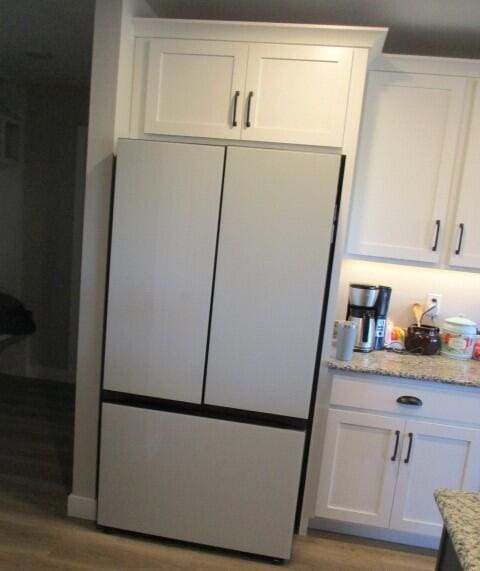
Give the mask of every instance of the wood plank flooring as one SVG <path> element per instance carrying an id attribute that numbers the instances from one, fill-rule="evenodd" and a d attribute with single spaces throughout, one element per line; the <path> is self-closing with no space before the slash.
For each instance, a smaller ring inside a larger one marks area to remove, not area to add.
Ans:
<path id="1" fill-rule="evenodd" d="M 30 380 L 0 375 L 0 570 L 115 570 L 119 569 L 181 571 L 231 571 L 275 569 L 270 562 L 220 551 L 124 534 L 109 534 L 99 531 L 93 523 L 66 518 L 66 501 L 71 479 L 73 408 L 73 386 L 47 381 Z M 436 565 L 432 551 L 405 548 L 383 543 L 312 531 L 307 537 L 295 537 L 292 562 L 277 568 L 295 571 L 432 571 Z"/>

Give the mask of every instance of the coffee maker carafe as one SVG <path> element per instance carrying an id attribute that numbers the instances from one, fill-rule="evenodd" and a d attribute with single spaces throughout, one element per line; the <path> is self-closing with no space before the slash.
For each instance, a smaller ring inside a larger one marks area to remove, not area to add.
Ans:
<path id="1" fill-rule="evenodd" d="M 348 306 L 347 319 L 355 323 L 357 331 L 354 350 L 360 352 L 369 352 L 373 350 L 375 346 L 376 317 L 375 306 L 379 291 L 379 286 L 360 284 L 350 284 L 349 295 L 349 302 Z"/>

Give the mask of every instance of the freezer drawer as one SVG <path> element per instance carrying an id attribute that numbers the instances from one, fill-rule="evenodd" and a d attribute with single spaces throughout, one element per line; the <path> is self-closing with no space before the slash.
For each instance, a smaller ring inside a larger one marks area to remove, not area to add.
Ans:
<path id="1" fill-rule="evenodd" d="M 290 556 L 304 441 L 304 432 L 113 404 L 103 404 L 99 489 L 98 523 L 106 526 L 285 559 Z"/>

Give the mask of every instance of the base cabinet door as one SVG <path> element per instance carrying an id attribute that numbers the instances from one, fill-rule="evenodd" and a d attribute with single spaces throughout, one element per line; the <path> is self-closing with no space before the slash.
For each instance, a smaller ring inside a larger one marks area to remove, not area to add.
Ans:
<path id="1" fill-rule="evenodd" d="M 398 468 L 397 456 L 399 451 L 397 443 L 405 423 L 403 420 L 373 414 L 336 410 L 329 411 L 321 472 L 320 484 L 315 515 L 347 522 L 369 524 L 378 527 L 388 527 Z"/>
<path id="2" fill-rule="evenodd" d="M 479 491 L 480 470 L 480 430 L 416 421 L 407 421 L 404 433 L 399 472 L 390 526 L 392 529 L 426 535 L 440 536 L 442 528 L 442 521 L 433 496 L 434 489 L 449 488 L 470 491 Z"/>
<path id="3" fill-rule="evenodd" d="M 304 442 L 304 432 L 276 428 L 107 403 L 103 405 L 99 481 L 98 523 L 105 526 L 285 559 L 290 556 Z"/>

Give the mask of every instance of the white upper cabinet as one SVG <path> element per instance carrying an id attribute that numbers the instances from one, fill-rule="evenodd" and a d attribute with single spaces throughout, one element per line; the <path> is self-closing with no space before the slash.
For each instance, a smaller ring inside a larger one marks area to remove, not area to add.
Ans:
<path id="1" fill-rule="evenodd" d="M 352 60 L 352 49 L 326 47 L 260 44 L 252 44 L 249 49 L 248 69 L 246 88 L 246 109 L 245 128 L 242 133 L 242 139 L 340 147 L 343 143 L 343 136 L 348 98 Z"/>
<path id="2" fill-rule="evenodd" d="M 439 253 L 442 246 L 454 170 L 457 143 L 459 135 L 467 80 L 461 78 L 390 72 L 370 72 L 368 81 L 351 214 L 348 253 L 384 258 L 434 263 L 439 262 Z"/>
<path id="3" fill-rule="evenodd" d="M 239 138 L 241 126 L 240 115 L 240 97 L 243 97 L 248 48 L 246 44 L 231 42 L 157 39 L 150 41 L 148 61 L 145 113 L 145 133 L 224 138 Z"/>
<path id="4" fill-rule="evenodd" d="M 454 242 L 451 246 L 449 265 L 469 268 L 480 269 L 480 226 L 478 222 L 480 218 L 480 82 L 477 82 L 473 110 L 469 127 L 466 152 L 460 186 L 460 192 L 455 223 Z"/>
<path id="5" fill-rule="evenodd" d="M 353 50 L 348 48 L 177 39 L 151 39 L 147 51 L 144 133 L 288 143 L 337 147 L 342 147 L 349 92 Z"/>

